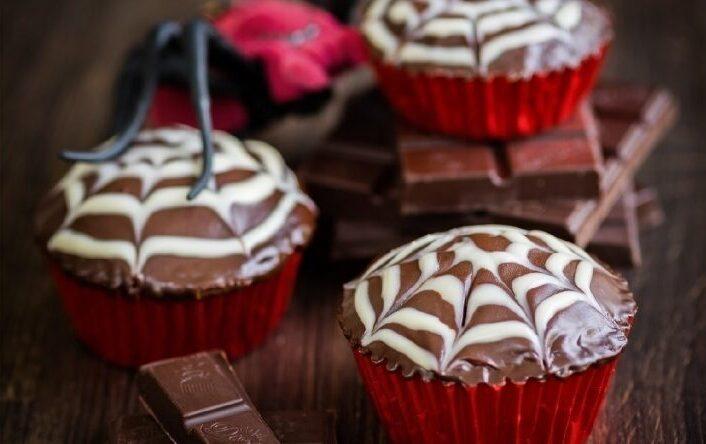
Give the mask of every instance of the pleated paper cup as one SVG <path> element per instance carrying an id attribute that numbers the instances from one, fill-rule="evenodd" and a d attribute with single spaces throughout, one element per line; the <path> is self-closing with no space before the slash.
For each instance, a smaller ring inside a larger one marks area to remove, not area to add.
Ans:
<path id="1" fill-rule="evenodd" d="M 245 287 L 199 299 L 161 299 L 146 295 L 129 295 L 119 291 L 110 290 L 86 283 L 66 273 L 57 265 L 52 265 L 51 269 L 63 305 L 78 338 L 97 354 L 108 361 L 123 366 L 134 367 L 160 359 L 188 354 L 201 350 L 217 348 L 225 350 L 231 359 L 244 355 L 263 342 L 280 322 L 289 304 L 295 284 L 301 253 L 294 253 L 275 274 Z"/>
<path id="2" fill-rule="evenodd" d="M 555 126 L 569 118 L 593 87 L 610 45 L 606 43 L 600 50 L 584 59 L 578 66 L 538 73 L 529 77 L 515 79 L 498 75 L 491 78 L 458 76 L 440 71 L 432 72 L 408 69 L 391 64 L 372 56 L 380 87 L 395 110 L 413 125 L 424 130 L 479 140 L 507 140 L 536 134 Z"/>
<path id="3" fill-rule="evenodd" d="M 374 363 L 369 354 L 353 351 L 364 384 L 392 443 L 537 443 L 578 444 L 587 440 L 606 394 L 615 369 L 617 357 L 591 367 L 565 378 L 551 376 L 543 380 L 531 379 L 523 383 L 506 382 L 502 385 L 479 384 L 474 386 L 434 379 L 426 381 L 417 375 L 405 378 L 399 370 L 389 371 L 384 363 Z"/>

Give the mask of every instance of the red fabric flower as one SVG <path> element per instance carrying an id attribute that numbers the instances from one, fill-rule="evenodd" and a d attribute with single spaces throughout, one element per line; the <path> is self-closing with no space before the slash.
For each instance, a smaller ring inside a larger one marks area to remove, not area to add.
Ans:
<path id="1" fill-rule="evenodd" d="M 322 89 L 329 84 L 330 74 L 364 60 L 363 48 L 357 33 L 350 28 L 341 25 L 327 12 L 305 4 L 279 0 L 247 0 L 238 4 L 216 19 L 214 24 L 227 40 L 247 56 L 264 60 L 273 97 L 280 102 L 292 100 L 308 92 Z"/>
<path id="2" fill-rule="evenodd" d="M 214 20 L 214 25 L 227 41 L 245 56 L 260 60 L 264 66 L 271 97 L 276 103 L 283 103 L 299 99 L 309 93 L 323 90 L 329 86 L 333 75 L 342 70 L 356 65 L 364 60 L 365 54 L 360 36 L 353 28 L 340 24 L 331 14 L 313 6 L 298 2 L 282 0 L 244 0 L 237 3 Z M 194 114 L 184 90 L 162 87 L 158 90 L 150 115 L 150 123 L 157 125 L 176 123 L 195 124 Z M 237 100 L 215 97 L 212 109 L 214 128 L 236 131 L 246 126 L 248 122 L 247 111 Z"/>

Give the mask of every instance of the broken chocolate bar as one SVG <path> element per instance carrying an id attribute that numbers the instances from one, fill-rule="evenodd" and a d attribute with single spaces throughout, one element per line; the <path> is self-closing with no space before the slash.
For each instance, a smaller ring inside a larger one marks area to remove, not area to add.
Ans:
<path id="1" fill-rule="evenodd" d="M 346 143 L 346 150 L 339 150 L 335 144 L 324 147 L 303 165 L 300 172 L 310 194 L 319 205 L 324 216 L 364 221 L 374 218 L 404 229 L 404 235 L 443 230 L 466 223 L 469 218 L 513 225 L 529 229 L 541 229 L 581 245 L 586 246 L 611 209 L 620 198 L 637 168 L 675 120 L 677 108 L 670 94 L 663 90 L 624 84 L 620 89 L 598 87 L 594 94 L 600 104 L 597 110 L 601 142 L 605 159 L 605 173 L 601 180 L 602 195 L 595 199 L 555 199 L 487 202 L 468 209 L 436 214 L 401 216 L 399 209 L 399 186 L 396 175 L 397 163 L 395 157 L 386 153 L 394 153 L 394 149 L 380 133 L 384 122 L 370 120 L 370 126 L 375 128 L 367 141 L 359 131 L 354 140 L 347 134 L 338 134 Z M 353 122 L 367 119 L 364 106 L 355 113 L 349 113 L 347 120 Z M 367 109 L 378 109 L 385 106 L 375 95 L 367 97 Z M 355 164 L 349 163 L 352 156 L 360 161 Z M 623 125 L 614 125 L 619 120 Z"/>
<path id="2" fill-rule="evenodd" d="M 237 376 L 229 364 L 223 352 L 211 351 L 178 358 L 167 359 L 142 366 L 139 371 L 137 379 L 141 401 L 147 410 L 174 441 L 181 442 L 217 443 L 234 441 L 239 442 L 279 443 L 278 439 L 254 407 Z"/>
<path id="3" fill-rule="evenodd" d="M 402 124 L 397 125 L 397 149 L 400 161 L 401 184 L 400 203 L 403 214 L 414 214 L 434 212 L 456 212 L 475 209 L 482 205 L 505 200 L 543 199 L 549 196 L 556 198 L 594 198 L 600 195 L 600 183 L 603 161 L 596 122 L 590 104 L 584 103 L 570 120 L 543 134 L 529 138 L 503 143 L 470 142 L 448 136 L 426 133 Z"/>

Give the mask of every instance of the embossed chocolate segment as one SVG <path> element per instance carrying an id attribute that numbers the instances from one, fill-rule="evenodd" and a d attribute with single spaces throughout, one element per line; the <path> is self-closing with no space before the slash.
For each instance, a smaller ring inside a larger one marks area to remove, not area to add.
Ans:
<path id="1" fill-rule="evenodd" d="M 241 383 L 230 366 L 223 352 L 213 351 L 160 361 L 143 366 L 138 373 L 138 386 L 142 403 L 159 424 L 167 431 L 172 438 L 180 442 L 252 442 L 236 440 L 248 438 L 253 442 L 274 443 L 279 442 L 257 412 L 248 397 Z"/>
<path id="2" fill-rule="evenodd" d="M 385 360 L 390 368 L 401 366 L 404 374 L 419 372 L 424 376 L 459 380 L 469 384 L 484 382 L 499 383 L 506 379 L 517 381 L 554 375 L 565 377 L 592 364 L 616 356 L 625 345 L 636 306 L 624 280 L 599 264 L 577 246 L 540 231 L 527 231 L 508 226 L 480 225 L 460 228 L 426 236 L 393 250 L 376 261 L 356 280 L 346 285 L 341 320 L 343 330 L 354 345 L 372 354 L 372 360 Z"/>
<path id="3" fill-rule="evenodd" d="M 538 1 L 518 0 L 370 0 L 363 12 L 361 29 L 373 51 L 387 62 L 410 67 L 436 67 L 459 70 L 466 74 L 499 74 L 522 75 L 539 70 L 553 69 L 577 64 L 580 60 L 590 54 L 611 37 L 609 21 L 606 14 L 588 2 L 579 0 L 542 0 Z"/>
<path id="4" fill-rule="evenodd" d="M 435 212 L 461 212 L 474 209 L 503 200 L 519 200 L 542 199 L 551 194 L 552 198 L 597 198 L 601 192 L 600 184 L 603 162 L 595 119 L 588 103 L 584 103 L 573 118 L 546 133 L 529 138 L 505 143 L 476 143 L 450 137 L 422 132 L 402 124 L 397 127 L 397 143 L 402 181 L 400 201 L 402 212 L 408 214 Z"/>

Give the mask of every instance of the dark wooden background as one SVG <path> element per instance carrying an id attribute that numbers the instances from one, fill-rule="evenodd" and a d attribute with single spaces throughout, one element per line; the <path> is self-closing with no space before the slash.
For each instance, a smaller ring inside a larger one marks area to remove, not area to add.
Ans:
<path id="1" fill-rule="evenodd" d="M 122 414 L 138 411 L 133 373 L 103 363 L 74 340 L 32 239 L 31 215 L 38 198 L 68 168 L 55 156 L 60 149 L 89 147 L 101 140 L 108 122 L 111 82 L 125 52 L 158 19 L 187 17 L 200 9 L 199 0 L 10 0 L 2 2 L 2 271 L 0 337 L 2 341 L 0 399 L 0 439 L 4 442 L 81 442 L 102 440 L 109 421 Z M 706 137 L 706 8 L 703 1 L 618 0 L 606 1 L 615 12 L 618 34 L 606 75 L 668 85 L 681 100 L 683 112 L 679 126 L 640 172 L 641 180 L 658 188 L 667 214 L 667 223 L 644 237 L 645 266 L 628 275 L 641 304 L 638 320 L 606 405 L 592 435 L 595 442 L 704 442 L 706 437 Z M 304 268 L 294 303 L 276 334 L 260 349 L 235 364 L 247 388 L 261 409 L 334 409 L 338 416 L 338 435 L 340 442 L 377 442 L 385 439 L 355 371 L 353 359 L 333 319 L 342 282 L 361 269 L 310 263 Z"/>

